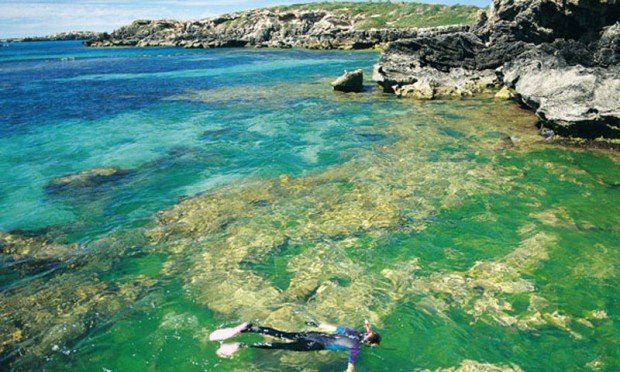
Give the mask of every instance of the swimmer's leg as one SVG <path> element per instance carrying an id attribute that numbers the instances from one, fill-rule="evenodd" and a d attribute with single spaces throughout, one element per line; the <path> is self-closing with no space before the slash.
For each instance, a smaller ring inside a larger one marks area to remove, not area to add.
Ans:
<path id="1" fill-rule="evenodd" d="M 250 323 L 246 322 L 236 327 L 219 329 L 213 332 L 209 336 L 210 341 L 216 341 L 225 340 L 234 337 L 238 335 L 242 332 L 248 329 L 251 325 Z"/>
<path id="2" fill-rule="evenodd" d="M 306 333 L 294 332 L 286 332 L 267 327 L 250 326 L 241 332 L 255 333 L 277 338 L 283 339 L 294 340 L 298 340 L 304 337 Z"/>
<path id="3" fill-rule="evenodd" d="M 325 346 L 321 343 L 313 341 L 305 340 L 296 340 L 298 341 L 287 343 L 265 343 L 245 344 L 241 346 L 247 347 L 263 349 L 277 349 L 293 351 L 313 351 L 324 350 Z"/>
<path id="4" fill-rule="evenodd" d="M 316 351 L 325 349 L 325 345 L 315 341 L 300 339 L 293 342 L 287 343 L 258 343 L 252 344 L 236 343 L 222 344 L 216 352 L 219 357 L 232 357 L 240 348 L 245 347 L 264 349 L 274 349 L 294 351 Z"/>

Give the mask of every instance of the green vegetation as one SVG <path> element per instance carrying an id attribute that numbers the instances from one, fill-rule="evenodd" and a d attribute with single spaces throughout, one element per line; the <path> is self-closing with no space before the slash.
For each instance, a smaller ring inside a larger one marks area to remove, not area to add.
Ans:
<path id="1" fill-rule="evenodd" d="M 359 20 L 355 25 L 357 29 L 387 28 L 429 27 L 456 24 L 465 24 L 474 22 L 479 8 L 472 6 L 465 6 L 459 5 L 451 6 L 402 2 L 372 2 L 326 2 L 281 6 L 273 8 L 282 11 L 318 11 L 322 10 L 353 17 L 359 16 Z"/>

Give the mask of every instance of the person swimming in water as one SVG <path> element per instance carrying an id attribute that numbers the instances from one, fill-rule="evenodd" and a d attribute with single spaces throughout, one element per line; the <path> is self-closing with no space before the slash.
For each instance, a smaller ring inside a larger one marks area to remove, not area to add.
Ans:
<path id="1" fill-rule="evenodd" d="M 305 322 L 308 326 L 316 328 L 324 332 L 286 332 L 267 327 L 259 327 L 246 322 L 236 327 L 217 330 L 210 335 L 210 340 L 215 341 L 228 339 L 243 333 L 254 333 L 290 341 L 291 342 L 273 343 L 269 342 L 249 344 L 241 343 L 234 343 L 224 344 L 218 349 L 217 354 L 222 357 L 232 356 L 238 350 L 243 347 L 263 349 L 276 349 L 296 351 L 340 350 L 349 352 L 347 372 L 354 372 L 354 364 L 359 353 L 361 345 L 378 346 L 381 341 L 381 337 L 378 333 L 371 330 L 370 324 L 366 319 L 365 324 L 365 332 L 360 332 L 354 329 L 340 326 L 339 327 L 327 324 L 321 324 L 314 322 Z"/>

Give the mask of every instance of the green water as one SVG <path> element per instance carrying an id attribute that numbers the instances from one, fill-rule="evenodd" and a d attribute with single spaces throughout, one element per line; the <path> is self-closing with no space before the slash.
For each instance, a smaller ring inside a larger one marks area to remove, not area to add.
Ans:
<path id="1" fill-rule="evenodd" d="M 2 271 L 3 291 L 0 306 L 4 366 L 14 369 L 77 370 L 216 370 L 220 371 L 345 370 L 347 354 L 335 352 L 293 353 L 243 349 L 232 359 L 219 359 L 214 353 L 220 344 L 207 341 L 210 331 L 247 320 L 289 330 L 302 330 L 307 319 L 359 327 L 367 317 L 384 337 L 381 347 L 363 349 L 355 369 L 362 371 L 406 371 L 464 366 L 478 370 L 485 364 L 524 370 L 620 370 L 617 271 L 619 263 L 620 169 L 616 152 L 565 148 L 542 142 L 536 131 L 534 115 L 511 104 L 486 98 L 456 101 L 411 102 L 372 91 L 356 95 L 333 94 L 319 73 L 314 81 L 257 85 L 242 84 L 173 94 L 139 117 L 158 118 L 178 111 L 177 123 L 196 122 L 201 109 L 224 108 L 230 115 L 261 107 L 262 119 L 251 121 L 251 133 L 259 132 L 281 146 L 287 139 L 298 138 L 303 151 L 279 149 L 279 160 L 269 163 L 266 149 L 238 150 L 248 143 L 236 140 L 192 155 L 176 167 L 160 166 L 161 149 L 117 154 L 121 165 L 138 169 L 142 178 L 86 196 L 82 193 L 63 195 L 72 207 L 65 216 L 46 209 L 61 227 L 37 233 L 58 243 L 82 243 L 31 264 L 14 265 Z M 144 210 L 110 204 L 110 198 L 144 198 L 168 187 L 178 192 Z M 224 154 L 244 160 L 244 167 L 201 167 L 205 154 Z M 194 124 L 174 138 L 161 139 L 167 148 L 198 137 L 204 128 Z M 97 137 L 96 127 L 133 119 L 125 115 L 94 124 L 83 137 Z M 314 126 L 292 130 L 284 124 L 298 117 Z M 76 215 L 90 219 L 79 229 L 66 229 Z M 83 161 L 90 167 L 100 165 L 97 151 Z M 40 219 L 25 216 L 24 226 L 40 227 Z M 92 74 L 80 79 L 123 79 L 123 74 L 101 77 Z M 204 172 L 202 177 L 180 171 L 185 165 Z M 139 143 L 142 151 L 157 140 L 145 139 Z M 44 137 L 32 130 L 24 140 Z M 286 162 L 292 153 L 306 160 Z M 240 340 L 257 341 L 262 338 L 244 335 Z M 209 128 L 208 136 L 226 135 Z M 245 169 L 254 152 L 257 162 Z M 43 243 L 36 234 L 33 250 Z M 180 193 L 190 196 L 172 202 Z M 115 140 L 99 138 L 100 144 Z M 284 141 L 275 135 L 286 132 Z"/>

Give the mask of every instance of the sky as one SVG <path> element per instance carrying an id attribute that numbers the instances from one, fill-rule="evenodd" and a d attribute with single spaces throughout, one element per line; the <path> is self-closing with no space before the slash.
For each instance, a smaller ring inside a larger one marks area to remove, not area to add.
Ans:
<path id="1" fill-rule="evenodd" d="M 278 5 L 309 2 L 316 2 L 324 0 L 200 0 L 87 0 L 0 0 L 0 38 L 6 38 L 47 35 L 57 32 L 77 30 L 98 31 L 111 31 L 136 19 L 200 19 L 228 12 L 249 9 Z M 484 7 L 490 5 L 490 0 L 416 0 L 420 2 L 450 4 L 474 5 Z"/>

